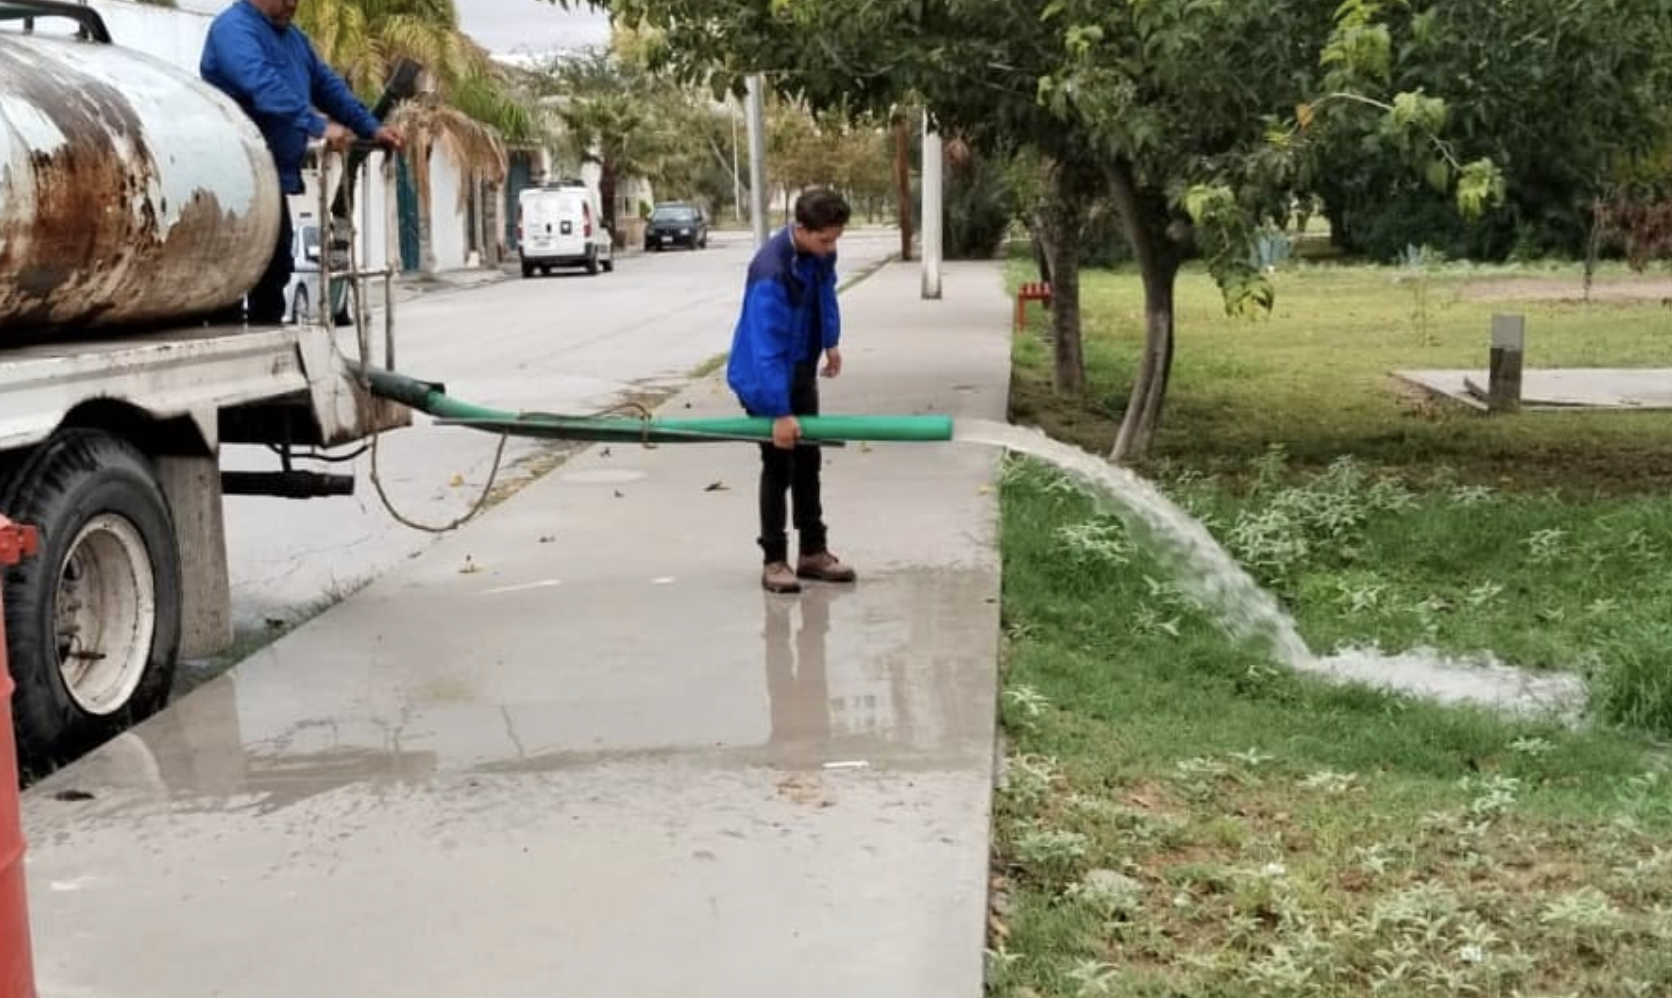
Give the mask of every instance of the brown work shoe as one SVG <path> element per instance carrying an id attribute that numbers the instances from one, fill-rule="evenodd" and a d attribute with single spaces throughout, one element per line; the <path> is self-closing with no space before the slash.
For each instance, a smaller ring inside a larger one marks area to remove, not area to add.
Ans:
<path id="1" fill-rule="evenodd" d="M 834 555 L 827 550 L 819 553 L 801 555 L 795 572 L 800 578 L 833 583 L 850 583 L 855 581 L 857 577 L 855 570 L 842 562 Z"/>
<path id="2" fill-rule="evenodd" d="M 762 569 L 761 583 L 764 590 L 774 593 L 798 593 L 802 589 L 799 581 L 787 562 L 779 561 L 766 563 Z"/>

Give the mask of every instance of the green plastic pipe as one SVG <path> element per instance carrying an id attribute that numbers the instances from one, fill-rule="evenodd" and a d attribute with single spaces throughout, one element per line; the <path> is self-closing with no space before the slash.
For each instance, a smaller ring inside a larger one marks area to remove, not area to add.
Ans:
<path id="1" fill-rule="evenodd" d="M 735 417 L 644 420 L 626 417 L 593 417 L 499 410 L 452 399 L 441 384 L 425 382 L 389 371 L 370 370 L 366 373 L 373 393 L 436 417 L 440 423 L 518 435 L 562 439 L 655 443 L 745 441 L 761 442 L 771 440 L 771 420 L 764 417 Z M 804 441 L 815 443 L 870 442 L 943 442 L 952 440 L 953 420 L 945 415 L 832 415 L 798 417 Z"/>

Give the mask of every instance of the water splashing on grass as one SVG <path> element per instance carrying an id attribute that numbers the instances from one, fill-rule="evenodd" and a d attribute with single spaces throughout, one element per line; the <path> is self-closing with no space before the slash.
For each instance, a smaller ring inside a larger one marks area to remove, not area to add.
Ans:
<path id="1" fill-rule="evenodd" d="M 1211 614 L 1233 638 L 1268 646 L 1274 658 L 1289 667 L 1337 681 L 1360 683 L 1455 704 L 1476 704 L 1520 713 L 1576 716 L 1584 703 L 1582 683 L 1571 675 L 1528 673 L 1489 659 L 1477 661 L 1449 658 L 1427 650 L 1388 655 L 1373 649 L 1345 649 L 1328 657 L 1315 656 L 1275 597 L 1259 585 L 1199 522 L 1148 481 L 1128 469 L 1033 430 L 990 421 L 960 419 L 955 425 L 955 440 L 999 447 L 1041 459 L 1089 488 L 1109 505 L 1131 534 L 1152 545 L 1175 570 L 1177 586 Z"/>
<path id="2" fill-rule="evenodd" d="M 1277 660 L 1297 669 L 1309 665 L 1314 658 L 1291 619 L 1275 599 L 1242 568 L 1204 526 L 1165 495 L 1155 485 L 1130 470 L 1029 429 L 983 420 L 959 420 L 955 425 L 955 440 L 987 444 L 1030 455 L 1054 466 L 1108 500 L 1130 533 L 1157 547 L 1177 571 L 1179 588 L 1212 614 L 1234 638 L 1268 644 Z"/>

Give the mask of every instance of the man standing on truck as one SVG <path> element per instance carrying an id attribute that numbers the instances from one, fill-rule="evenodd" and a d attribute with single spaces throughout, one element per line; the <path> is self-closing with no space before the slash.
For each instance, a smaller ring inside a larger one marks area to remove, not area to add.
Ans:
<path id="1" fill-rule="evenodd" d="M 259 128 L 272 154 L 284 196 L 304 192 L 301 169 L 310 139 L 322 139 L 330 148 L 343 149 L 356 136 L 399 150 L 403 141 L 399 131 L 379 122 L 355 96 L 340 76 L 318 58 L 310 40 L 292 21 L 300 0 L 238 0 L 212 21 L 199 66 L 203 79 L 234 98 Z M 248 292 L 248 323 L 267 325 L 281 323 L 285 310 L 284 292 L 293 270 L 293 230 L 287 198 L 281 198 L 281 227 L 274 253 L 258 284 Z"/>

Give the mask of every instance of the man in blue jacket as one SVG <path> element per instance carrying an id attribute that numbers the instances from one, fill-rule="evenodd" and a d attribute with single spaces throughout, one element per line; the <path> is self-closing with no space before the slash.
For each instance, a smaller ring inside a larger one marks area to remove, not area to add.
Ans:
<path id="1" fill-rule="evenodd" d="M 841 373 L 840 325 L 835 276 L 836 245 L 850 217 L 849 205 L 833 191 L 817 189 L 803 193 L 795 203 L 793 223 L 778 232 L 756 253 L 749 268 L 741 314 L 736 327 L 727 370 L 728 382 L 749 414 L 772 419 L 772 441 L 761 445 L 762 466 L 759 486 L 760 544 L 764 558 L 762 588 L 775 593 L 798 593 L 802 579 L 844 583 L 854 581 L 857 573 L 829 551 L 822 514 L 819 447 L 800 444 L 801 430 L 797 417 L 819 413 L 817 376 L 834 377 Z M 792 571 L 788 557 L 786 491 L 793 506 L 793 524 L 799 535 L 799 557 Z"/>
<path id="2" fill-rule="evenodd" d="M 321 139 L 332 148 L 344 148 L 356 135 L 398 149 L 403 141 L 398 131 L 379 123 L 339 76 L 318 57 L 305 34 L 291 23 L 300 0 L 239 0 L 213 19 L 200 62 L 201 77 L 233 98 L 259 127 L 273 156 L 284 196 L 304 192 L 301 171 L 309 139 Z M 248 321 L 252 324 L 280 323 L 285 310 L 284 291 L 293 271 L 292 226 L 287 199 L 281 198 L 281 228 L 274 255 L 256 286 L 248 294 Z"/>

